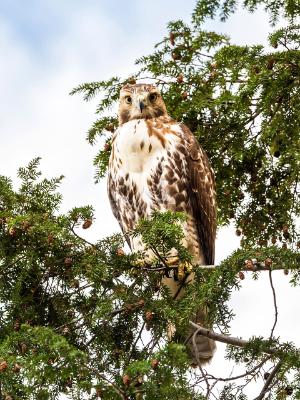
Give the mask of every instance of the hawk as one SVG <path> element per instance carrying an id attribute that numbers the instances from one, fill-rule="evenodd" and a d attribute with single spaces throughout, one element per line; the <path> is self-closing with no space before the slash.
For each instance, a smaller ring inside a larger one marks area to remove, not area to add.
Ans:
<path id="1" fill-rule="evenodd" d="M 171 210 L 185 213 L 187 218 L 182 227 L 185 235 L 183 244 L 189 250 L 193 257 L 193 263 L 203 265 L 210 265 L 214 263 L 215 238 L 216 234 L 216 214 L 215 185 L 214 176 L 207 157 L 205 153 L 187 126 L 171 118 L 168 114 L 165 104 L 157 87 L 151 84 L 127 84 L 120 90 L 119 109 L 119 127 L 114 133 L 112 139 L 112 149 L 109 162 L 108 185 L 108 194 L 113 213 L 124 233 L 133 229 L 140 218 L 148 218 L 154 210 L 166 211 Z M 187 345 L 190 354 L 194 363 L 200 359 L 202 363 L 209 361 L 212 357 L 215 350 L 215 343 L 210 339 L 197 335 L 197 358 L 190 338 Z M 180 283 L 173 278 L 164 278 L 163 283 L 169 287 L 172 295 L 179 294 L 179 299 L 183 294 Z M 133 238 L 129 237 L 129 246 L 134 251 L 143 250 L 143 245 L 140 238 Z M 200 309 L 196 316 L 196 321 L 203 319 L 204 311 Z M 193 281 L 192 271 L 186 281 Z M 191 336 L 191 329 L 187 334 Z"/>

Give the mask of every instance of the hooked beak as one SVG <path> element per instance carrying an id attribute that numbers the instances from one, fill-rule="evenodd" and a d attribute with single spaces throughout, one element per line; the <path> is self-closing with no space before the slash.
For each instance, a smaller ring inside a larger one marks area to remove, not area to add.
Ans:
<path id="1" fill-rule="evenodd" d="M 139 101 L 139 106 L 141 114 L 142 112 L 145 107 L 145 105 L 143 101 Z"/>

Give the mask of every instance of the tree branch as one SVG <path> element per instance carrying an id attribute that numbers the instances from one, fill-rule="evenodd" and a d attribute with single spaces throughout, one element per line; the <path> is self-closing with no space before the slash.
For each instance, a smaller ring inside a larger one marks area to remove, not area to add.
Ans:
<path id="1" fill-rule="evenodd" d="M 165 270 L 175 270 L 179 267 L 175 265 L 169 266 L 165 266 L 151 267 L 151 265 L 145 263 L 145 266 L 132 266 L 136 269 L 137 269 L 149 272 L 162 272 Z M 251 268 L 245 266 L 237 271 L 251 272 L 264 271 L 270 271 L 270 267 L 266 267 L 264 263 L 260 262 L 256 264 Z M 218 268 L 218 265 L 200 265 L 196 264 L 198 265 L 193 265 L 193 269 L 206 269 L 208 270 Z M 272 271 L 275 270 L 286 270 L 287 268 L 286 266 L 278 265 L 274 266 L 272 266 Z"/>
<path id="2" fill-rule="evenodd" d="M 260 393 L 254 400 L 262 400 L 269 389 L 269 387 L 276 374 L 278 373 L 283 362 L 279 361 L 268 377 Z"/>
<path id="3" fill-rule="evenodd" d="M 275 318 L 273 326 L 271 331 L 270 338 L 270 340 L 273 336 L 274 330 L 277 323 L 278 317 L 278 310 L 277 306 L 276 295 L 273 283 L 272 276 L 272 272 L 273 271 L 269 270 L 269 278 L 272 291 L 273 295 L 273 299 L 275 314 Z"/>
<path id="4" fill-rule="evenodd" d="M 197 331 L 196 333 L 214 340 L 220 342 L 228 344 L 239 347 L 245 347 L 249 342 L 249 341 L 234 337 L 225 335 L 223 334 L 216 333 L 213 331 L 203 327 L 191 321 L 189 321 L 190 326 L 191 326 Z M 276 350 L 271 348 L 272 349 L 268 349 L 264 350 L 264 352 L 271 355 L 275 355 L 276 354 Z"/>

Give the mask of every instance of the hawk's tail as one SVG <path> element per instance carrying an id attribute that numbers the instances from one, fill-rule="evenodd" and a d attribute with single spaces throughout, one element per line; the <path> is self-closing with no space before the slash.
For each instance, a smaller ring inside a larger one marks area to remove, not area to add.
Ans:
<path id="1" fill-rule="evenodd" d="M 210 362 L 216 350 L 216 345 L 215 341 L 211 339 L 204 336 L 199 335 L 195 335 L 195 328 L 189 326 L 186 342 L 187 349 L 191 360 L 191 365 L 202 365 Z M 195 323 L 202 325 L 205 315 L 205 311 L 199 310 L 197 313 L 195 320 Z"/>

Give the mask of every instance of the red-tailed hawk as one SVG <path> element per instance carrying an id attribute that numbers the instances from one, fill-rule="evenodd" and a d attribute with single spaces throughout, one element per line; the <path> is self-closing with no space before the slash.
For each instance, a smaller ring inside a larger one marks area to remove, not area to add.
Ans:
<path id="1" fill-rule="evenodd" d="M 214 256 L 216 229 L 216 209 L 214 176 L 207 157 L 205 153 L 191 132 L 185 125 L 174 120 L 168 115 L 164 102 L 159 91 L 155 86 L 148 84 L 139 84 L 131 85 L 127 84 L 121 89 L 119 108 L 119 127 L 115 132 L 112 139 L 112 150 L 109 163 L 108 192 L 113 213 L 120 225 L 123 232 L 133 229 L 140 218 L 149 217 L 154 210 L 164 211 L 169 210 L 184 212 L 187 216 L 187 221 L 182 225 L 185 235 L 184 244 L 193 256 L 193 264 L 214 264 Z M 204 362 L 210 360 L 215 349 L 215 343 L 211 340 L 198 335 L 197 340 L 198 359 Z M 170 288 L 172 295 L 178 291 L 180 283 L 171 278 L 165 278 L 164 283 Z M 133 251 L 143 250 L 141 240 L 137 238 L 131 238 L 129 244 Z M 194 361 L 196 360 L 192 344 L 188 343 L 188 347 Z M 201 318 L 204 312 L 199 311 L 197 318 Z M 187 280 L 193 280 L 192 272 Z M 184 294 L 182 289 L 179 298 Z"/>

